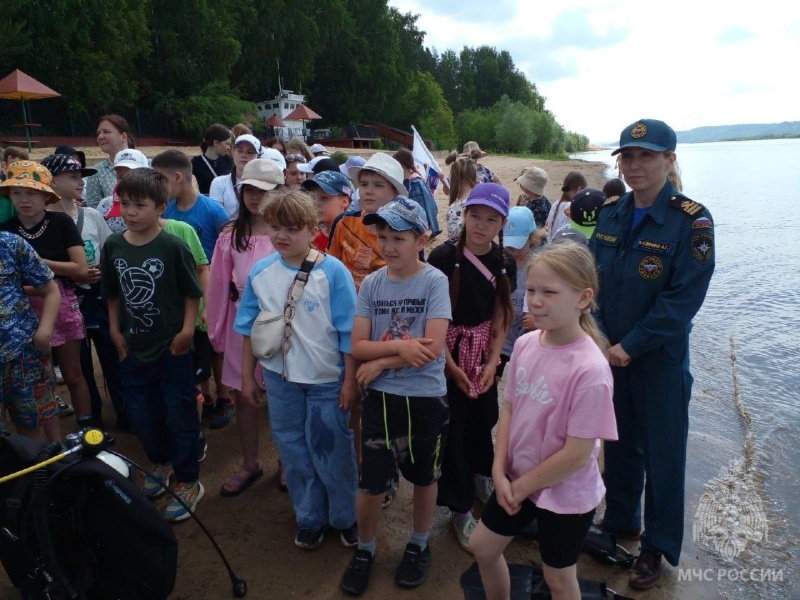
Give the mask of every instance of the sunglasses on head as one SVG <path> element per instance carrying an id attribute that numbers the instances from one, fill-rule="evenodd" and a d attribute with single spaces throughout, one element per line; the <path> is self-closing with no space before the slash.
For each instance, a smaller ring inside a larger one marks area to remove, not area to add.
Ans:
<path id="1" fill-rule="evenodd" d="M 285 155 L 285 160 L 287 164 L 291 163 L 296 162 L 306 163 L 307 161 L 305 157 L 301 155 L 295 154 Z"/>

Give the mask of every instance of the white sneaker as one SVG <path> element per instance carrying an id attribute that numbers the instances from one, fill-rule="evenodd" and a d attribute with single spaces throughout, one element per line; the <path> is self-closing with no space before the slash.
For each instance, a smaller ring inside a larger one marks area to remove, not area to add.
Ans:
<path id="1" fill-rule="evenodd" d="M 474 475 L 475 493 L 482 504 L 486 505 L 491 495 L 494 491 L 493 481 L 491 477 L 486 477 L 482 475 Z"/>
<path id="2" fill-rule="evenodd" d="M 471 514 L 466 518 L 460 519 L 454 513 L 452 520 L 452 526 L 455 532 L 458 541 L 462 548 L 468 552 L 472 552 L 470 548 L 470 537 L 477 525 L 477 522 Z"/>

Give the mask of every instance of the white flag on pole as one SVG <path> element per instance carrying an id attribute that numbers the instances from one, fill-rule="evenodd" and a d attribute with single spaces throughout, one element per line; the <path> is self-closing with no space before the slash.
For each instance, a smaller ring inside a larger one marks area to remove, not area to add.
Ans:
<path id="1" fill-rule="evenodd" d="M 414 140 L 412 152 L 415 163 L 421 165 L 427 165 L 439 174 L 444 173 L 435 158 L 425 144 L 422 138 L 416 129 L 413 124 L 411 127 L 414 135 Z M 425 178 L 427 178 L 427 173 L 424 174 Z"/>

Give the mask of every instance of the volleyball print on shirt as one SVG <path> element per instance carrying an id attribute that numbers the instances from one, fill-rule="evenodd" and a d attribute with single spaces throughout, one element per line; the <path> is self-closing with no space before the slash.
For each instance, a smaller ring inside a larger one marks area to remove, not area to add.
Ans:
<path id="1" fill-rule="evenodd" d="M 124 259 L 119 258 L 114 260 L 114 266 L 119 276 L 120 288 L 125 299 L 125 307 L 129 315 L 136 321 L 141 324 L 141 328 L 132 327 L 130 333 L 143 333 L 149 331 L 154 322 L 153 317 L 160 314 L 160 310 L 156 308 L 151 300 L 155 292 L 156 280 L 164 274 L 164 265 L 161 260 L 153 258 L 145 260 L 141 267 L 128 267 Z"/>

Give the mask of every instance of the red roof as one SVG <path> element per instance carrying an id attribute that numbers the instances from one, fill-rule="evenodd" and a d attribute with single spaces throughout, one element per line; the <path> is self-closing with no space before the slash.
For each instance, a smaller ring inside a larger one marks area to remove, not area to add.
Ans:
<path id="1" fill-rule="evenodd" d="M 59 97 L 60 94 L 19 70 L 15 70 L 0 81 L 0 98 L 5 99 L 10 99 L 29 100 L 46 98 Z"/>
<path id="2" fill-rule="evenodd" d="M 284 118 L 287 120 L 304 120 L 321 119 L 322 117 L 306 106 L 302 104 Z"/>

